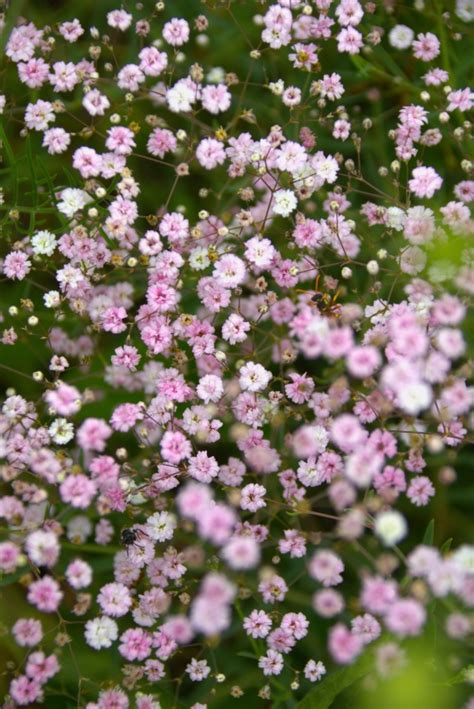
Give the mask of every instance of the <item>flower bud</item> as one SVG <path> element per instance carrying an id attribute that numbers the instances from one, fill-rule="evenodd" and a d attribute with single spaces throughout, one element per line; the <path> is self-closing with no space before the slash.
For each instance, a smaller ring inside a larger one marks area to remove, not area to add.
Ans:
<path id="1" fill-rule="evenodd" d="M 370 275 L 377 275 L 379 271 L 379 265 L 377 261 L 375 260 L 370 260 L 367 264 L 366 266 L 367 270 Z"/>

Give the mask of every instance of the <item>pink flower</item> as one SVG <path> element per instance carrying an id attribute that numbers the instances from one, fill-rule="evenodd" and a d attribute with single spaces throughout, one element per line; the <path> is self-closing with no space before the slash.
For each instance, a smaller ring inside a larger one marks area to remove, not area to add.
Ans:
<path id="1" fill-rule="evenodd" d="M 124 31 L 130 27 L 133 17 L 131 14 L 123 10 L 113 10 L 107 14 L 107 22 L 110 27 Z"/>
<path id="2" fill-rule="evenodd" d="M 61 499 L 65 502 L 76 508 L 85 509 L 89 506 L 97 491 L 95 483 L 86 476 L 82 474 L 69 474 L 60 486 L 60 491 Z"/>
<path id="3" fill-rule="evenodd" d="M 163 458 L 169 463 L 178 464 L 183 460 L 190 457 L 192 451 L 191 444 L 181 432 L 177 431 L 166 431 L 161 441 L 161 450 Z"/>
<path id="4" fill-rule="evenodd" d="M 71 136 L 62 128 L 52 128 L 45 131 L 44 133 L 42 145 L 47 148 L 50 154 L 61 154 L 67 150 L 71 142 Z"/>
<path id="5" fill-rule="evenodd" d="M 402 637 L 410 636 L 419 634 L 426 618 L 426 611 L 420 603 L 411 599 L 403 599 L 392 604 L 389 608 L 385 616 L 385 624 L 390 631 Z"/>
<path id="6" fill-rule="evenodd" d="M 173 152 L 176 150 L 177 142 L 175 137 L 171 131 L 167 129 L 155 128 L 150 135 L 147 142 L 147 149 L 149 153 L 162 159 L 167 152 Z"/>
<path id="7" fill-rule="evenodd" d="M 137 366 L 140 361 L 141 357 L 136 347 L 128 345 L 124 345 L 123 347 L 117 347 L 111 359 L 113 366 L 124 367 L 131 371 L 135 371 Z"/>
<path id="8" fill-rule="evenodd" d="M 417 506 L 423 506 L 427 505 L 430 499 L 435 493 L 435 489 L 430 480 L 425 476 L 418 476 L 413 479 L 408 488 L 407 495 L 411 502 Z"/>
<path id="9" fill-rule="evenodd" d="M 128 155 L 136 145 L 133 132 L 129 129 L 122 126 L 114 126 L 107 131 L 108 136 L 106 140 L 105 144 L 108 149 L 121 155 Z"/>
<path id="10" fill-rule="evenodd" d="M 81 407 L 81 395 L 77 388 L 61 382 L 56 389 L 50 389 L 45 395 L 45 400 L 53 412 L 62 416 L 68 417 L 73 415 L 79 411 Z"/>
<path id="11" fill-rule="evenodd" d="M 196 157 L 201 166 L 208 170 L 210 170 L 224 163 L 225 159 L 225 151 L 223 145 L 218 140 L 211 138 L 205 138 L 198 144 L 196 151 Z"/>
<path id="12" fill-rule="evenodd" d="M 258 590 L 262 595 L 264 602 L 273 604 L 278 601 L 279 602 L 283 601 L 288 590 L 287 585 L 283 578 L 275 574 L 270 578 L 259 583 Z"/>
<path id="13" fill-rule="evenodd" d="M 425 61 L 431 61 L 440 54 L 440 43 L 437 37 L 432 33 L 428 32 L 418 34 L 416 40 L 413 41 L 412 45 L 415 58 Z"/>
<path id="14" fill-rule="evenodd" d="M 103 419 L 91 418 L 87 418 L 77 431 L 77 439 L 80 446 L 85 450 L 93 450 L 101 452 L 105 449 L 107 439 L 111 436 L 112 430 Z"/>
<path id="15" fill-rule="evenodd" d="M 426 197 L 431 198 L 437 190 L 441 188 L 443 181 L 433 168 L 429 167 L 417 167 L 412 172 L 412 177 L 408 182 L 411 193 L 412 192 L 418 197 L 422 198 Z"/>
<path id="16" fill-rule="evenodd" d="M 39 620 L 31 618 L 21 618 L 12 626 L 12 633 L 17 644 L 22 647 L 33 647 L 42 641 L 43 636 L 43 631 L 41 623 Z"/>
<path id="17" fill-rule="evenodd" d="M 249 616 L 244 619 L 243 626 L 248 635 L 249 635 L 253 638 L 265 638 L 268 634 L 271 628 L 272 622 L 270 616 L 265 612 L 260 610 L 254 609 Z"/>
<path id="18" fill-rule="evenodd" d="M 18 706 L 24 706 L 29 705 L 37 701 L 43 701 L 43 696 L 42 685 L 35 679 L 30 679 L 25 675 L 21 675 L 11 681 L 9 691 L 12 698 Z"/>
<path id="19" fill-rule="evenodd" d="M 3 264 L 3 272 L 8 278 L 16 280 L 23 280 L 31 270 L 31 263 L 25 253 L 18 251 L 14 251 L 6 255 Z"/>
<path id="20" fill-rule="evenodd" d="M 128 588 L 121 583 L 116 583 L 112 582 L 103 586 L 97 598 L 97 602 L 100 606 L 104 614 L 113 617 L 120 617 L 126 615 L 132 604 L 132 599 Z"/>
<path id="21" fill-rule="evenodd" d="M 6 541 L 0 543 L 0 568 L 5 574 L 13 573 L 16 569 L 20 562 L 20 548 L 12 542 Z"/>
<path id="22" fill-rule="evenodd" d="M 77 18 L 73 20 L 68 22 L 63 22 L 59 27 L 59 32 L 64 38 L 64 39 L 70 43 L 76 42 L 79 37 L 84 33 L 84 30 Z"/>
<path id="23" fill-rule="evenodd" d="M 356 616 L 351 622 L 353 633 L 360 637 L 364 644 L 367 644 L 373 641 L 379 637 L 381 633 L 381 627 L 378 621 L 370 614 L 365 614 L 360 616 Z"/>
<path id="24" fill-rule="evenodd" d="M 199 661 L 193 658 L 186 668 L 186 671 L 192 681 L 197 681 L 199 682 L 205 679 L 210 673 L 211 669 L 205 660 L 201 660 Z"/>
<path id="25" fill-rule="evenodd" d="M 358 54 L 363 46 L 363 39 L 361 33 L 351 27 L 349 27 L 340 31 L 336 38 L 338 42 L 338 52 L 346 52 L 350 54 Z"/>
<path id="26" fill-rule="evenodd" d="M 147 658 L 151 654 L 152 640 L 151 635 L 141 628 L 130 628 L 123 633 L 120 638 L 119 652 L 126 660 L 131 661 L 137 660 L 141 661 Z"/>
<path id="27" fill-rule="evenodd" d="M 229 566 L 233 569 L 239 570 L 255 568 L 259 563 L 261 555 L 259 545 L 253 537 L 247 536 L 233 536 L 222 549 L 222 556 Z"/>
<path id="28" fill-rule="evenodd" d="M 325 586 L 331 586 L 336 585 L 342 582 L 342 573 L 344 570 L 344 564 L 338 556 L 332 552 L 324 550 L 314 554 L 309 565 L 309 569 L 311 576 L 317 580 Z"/>
<path id="29" fill-rule="evenodd" d="M 126 403 L 118 406 L 114 411 L 110 420 L 113 430 L 125 432 L 128 431 L 135 426 L 138 421 L 142 420 L 144 415 L 142 407 L 136 404 Z"/>
<path id="30" fill-rule="evenodd" d="M 37 681 L 41 684 L 45 683 L 56 674 L 59 672 L 60 668 L 57 657 L 53 654 L 47 657 L 43 652 L 38 651 L 30 654 L 26 665 L 26 675 Z"/>
<path id="31" fill-rule="evenodd" d="M 363 648 L 363 643 L 359 635 L 354 634 L 345 626 L 341 622 L 332 627 L 329 633 L 328 647 L 331 654 L 335 661 L 340 664 L 349 664 L 358 656 Z"/>
<path id="32" fill-rule="evenodd" d="M 245 510 L 248 510 L 254 512 L 266 506 L 265 500 L 263 499 L 266 493 L 266 489 L 263 485 L 253 484 L 247 484 L 241 491 L 240 507 Z"/>
<path id="33" fill-rule="evenodd" d="M 181 46 L 187 42 L 189 38 L 190 30 L 189 25 L 186 20 L 182 19 L 174 18 L 167 22 L 166 22 L 163 28 L 163 37 L 168 44 L 177 47 Z"/>
<path id="34" fill-rule="evenodd" d="M 447 110 L 451 112 L 457 110 L 464 112 L 469 111 L 473 107 L 474 103 L 474 95 L 469 88 L 464 88 L 466 89 L 462 89 L 450 92 L 447 97 L 449 102 Z"/>
<path id="35" fill-rule="evenodd" d="M 201 99 L 203 107 L 212 114 L 217 114 L 225 111 L 231 106 L 231 95 L 227 88 L 224 84 L 219 84 L 217 85 L 211 85 L 204 87 L 201 93 Z"/>
<path id="36" fill-rule="evenodd" d="M 345 604 L 342 595 L 332 589 L 325 589 L 315 593 L 312 602 L 313 607 L 317 614 L 324 618 L 330 618 L 336 616 L 344 610 Z"/>
<path id="37" fill-rule="evenodd" d="M 28 590 L 28 601 L 37 607 L 41 611 L 47 613 L 52 613 L 56 612 L 58 608 L 63 595 L 58 583 L 51 576 L 44 576 L 44 577 L 31 583 Z"/>
<path id="38" fill-rule="evenodd" d="M 92 569 L 90 565 L 80 559 L 76 559 L 70 563 L 66 569 L 65 574 L 69 584 L 75 589 L 80 589 L 88 587 L 92 581 Z"/>
<path id="39" fill-rule="evenodd" d="M 314 383 L 312 379 L 306 375 L 301 375 L 294 373 L 290 374 L 291 383 L 285 385 L 285 392 L 290 400 L 297 404 L 302 404 L 308 401 L 314 389 Z"/>
<path id="40" fill-rule="evenodd" d="M 283 657 L 280 653 L 275 650 L 269 649 L 265 655 L 260 657 L 258 662 L 258 666 L 262 669 L 265 676 L 279 675 L 281 673 L 284 664 Z"/>

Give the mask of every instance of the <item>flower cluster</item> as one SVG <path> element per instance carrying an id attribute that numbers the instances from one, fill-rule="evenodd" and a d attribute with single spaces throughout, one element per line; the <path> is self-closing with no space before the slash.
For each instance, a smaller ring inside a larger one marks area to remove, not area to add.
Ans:
<path id="1" fill-rule="evenodd" d="M 440 625 L 457 653 L 472 627 L 474 549 L 460 539 L 436 548 L 432 523 L 434 499 L 456 480 L 456 453 L 472 437 L 474 392 L 467 349 L 468 298 L 474 294 L 471 203 L 474 198 L 473 165 L 468 156 L 474 93 L 456 81 L 448 56 L 474 16 L 471 2 L 459 0 L 438 31 L 415 8 L 401 25 L 391 9 L 353 0 L 280 0 L 274 3 L 217 3 L 204 14 L 173 15 L 161 2 L 105 12 L 101 30 L 77 18 L 42 28 L 22 17 L 11 29 L 4 48 L 9 90 L 2 98 L 4 151 L 11 181 L 4 194 L 2 278 L 6 293 L 1 344 L 10 378 L 0 412 L 1 517 L 0 572 L 23 589 L 22 610 L 10 629 L 19 656 L 8 682 L 8 707 L 35 705 L 61 689 L 62 667 L 75 661 L 77 705 L 89 709 L 156 708 L 171 697 L 197 709 L 242 696 L 274 700 L 303 695 L 326 675 L 372 651 L 377 682 L 403 667 L 411 636 L 423 636 L 436 600 Z M 87 683 L 75 657 L 79 647 L 87 656 L 114 651 L 122 669 L 111 686 L 106 676 Z M 219 22 L 243 39 L 242 68 L 234 56 L 226 69 L 214 65 L 209 45 L 221 32 Z M 28 188 L 18 187 L 13 145 L 24 151 Z M 387 123 L 380 104 L 390 84 L 400 93 Z M 26 345 L 36 352 L 32 367 L 16 376 Z M 235 666 L 213 650 L 219 643 L 243 661 Z M 249 667 L 258 674 L 252 686 L 244 680 Z"/>

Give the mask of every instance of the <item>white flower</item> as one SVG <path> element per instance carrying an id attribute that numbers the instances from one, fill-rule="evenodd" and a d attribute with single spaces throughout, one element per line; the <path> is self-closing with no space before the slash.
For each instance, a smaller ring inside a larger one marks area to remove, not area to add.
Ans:
<path id="1" fill-rule="evenodd" d="M 176 518 L 174 515 L 167 512 L 156 512 L 147 519 L 146 527 L 148 536 L 155 541 L 161 542 L 172 539 L 176 526 Z"/>
<path id="2" fill-rule="evenodd" d="M 403 251 L 400 257 L 400 267 L 403 272 L 411 275 L 415 275 L 419 273 L 424 269 L 427 260 L 424 252 L 416 246 L 409 247 Z"/>
<path id="3" fill-rule="evenodd" d="M 273 212 L 284 217 L 288 216 L 294 211 L 297 206 L 297 200 L 295 194 L 291 190 L 279 189 L 274 195 Z"/>
<path id="4" fill-rule="evenodd" d="M 407 534 L 407 524 L 405 519 L 399 512 L 392 510 L 384 512 L 378 514 L 375 520 L 374 529 L 375 534 L 381 539 L 384 545 L 389 546 L 393 546 L 399 543 Z"/>
<path id="5" fill-rule="evenodd" d="M 474 20 L 474 0 L 457 0 L 456 5 L 455 12 L 458 17 L 462 20 L 468 22 Z"/>
<path id="6" fill-rule="evenodd" d="M 47 129 L 49 124 L 55 120 L 55 115 L 53 109 L 53 105 L 48 101 L 39 100 L 35 103 L 28 103 L 25 113 L 25 121 L 26 125 L 30 130 L 43 131 Z"/>
<path id="7" fill-rule="evenodd" d="M 55 290 L 51 290 L 44 294 L 43 298 L 45 305 L 45 307 L 50 308 L 55 308 L 59 306 L 61 301 L 61 297 L 59 292 Z"/>
<path id="8" fill-rule="evenodd" d="M 112 642 L 116 640 L 118 636 L 118 627 L 115 621 L 105 616 L 103 616 L 88 621 L 85 626 L 85 638 L 88 645 L 97 650 L 111 647 Z"/>
<path id="9" fill-rule="evenodd" d="M 412 415 L 416 415 L 421 411 L 428 408 L 432 400 L 432 391 L 429 385 L 420 381 L 409 382 L 404 383 L 397 392 L 397 404 L 405 413 Z"/>
<path id="10" fill-rule="evenodd" d="M 62 287 L 67 287 L 76 288 L 84 279 L 82 272 L 77 268 L 70 265 L 66 265 L 61 269 L 57 271 L 56 276 L 57 281 L 61 284 Z"/>
<path id="11" fill-rule="evenodd" d="M 51 256 L 54 252 L 56 245 L 57 241 L 55 235 L 50 232 L 46 230 L 42 230 L 33 235 L 31 241 L 33 248 L 34 253 L 40 255 L 44 255 Z"/>
<path id="12" fill-rule="evenodd" d="M 196 92 L 191 89 L 187 84 L 182 81 L 180 81 L 167 91 L 166 99 L 169 109 L 173 112 L 177 113 L 190 111 L 196 98 Z"/>
<path id="13" fill-rule="evenodd" d="M 50 361 L 49 369 L 52 371 L 62 372 L 69 367 L 69 363 L 67 359 L 63 356 L 57 355 L 53 355 Z"/>
<path id="14" fill-rule="evenodd" d="M 206 76 L 206 82 L 218 84 L 219 83 L 224 82 L 225 78 L 225 70 L 221 67 L 213 67 Z"/>
<path id="15" fill-rule="evenodd" d="M 74 436 L 74 429 L 73 424 L 68 421 L 64 418 L 56 418 L 51 424 L 48 430 L 54 442 L 59 445 L 64 445 L 68 443 Z"/>
<path id="16" fill-rule="evenodd" d="M 189 259 L 188 259 L 190 267 L 194 270 L 203 270 L 207 268 L 210 264 L 210 260 L 208 256 L 208 249 L 204 247 L 198 247 L 193 249 L 189 255 Z"/>
<path id="17" fill-rule="evenodd" d="M 88 518 L 83 515 L 75 515 L 67 524 L 67 538 L 72 542 L 79 544 L 83 544 L 90 535 L 91 535 L 93 528 L 92 524 Z"/>
<path id="18" fill-rule="evenodd" d="M 25 548 L 29 558 L 33 563 L 39 566 L 53 566 L 57 561 L 59 554 L 59 545 L 57 536 L 51 531 L 41 530 L 37 530 L 28 535 L 25 545 Z"/>
<path id="19" fill-rule="evenodd" d="M 406 220 L 406 216 L 402 209 L 395 207 L 389 207 L 387 211 L 388 223 L 389 226 L 397 231 L 401 231 L 403 228 Z"/>
<path id="20" fill-rule="evenodd" d="M 57 206 L 59 211 L 71 218 L 80 210 L 93 200 L 85 191 L 77 188 L 66 188 L 61 193 L 61 200 Z"/>
<path id="21" fill-rule="evenodd" d="M 334 157 L 330 156 L 326 157 L 322 152 L 317 153 L 312 162 L 312 166 L 316 172 L 317 177 L 329 183 L 333 183 L 336 180 L 339 169 L 337 162 Z"/>
<path id="22" fill-rule="evenodd" d="M 392 47 L 402 50 L 410 47 L 412 43 L 414 38 L 414 34 L 413 30 L 409 27 L 405 25 L 399 24 L 392 28 L 389 34 L 389 42 Z"/>
<path id="23" fill-rule="evenodd" d="M 277 96 L 281 96 L 283 94 L 284 88 L 284 83 L 282 79 L 277 80 L 279 81 L 269 83 L 269 88 L 272 93 Z"/>
<path id="24" fill-rule="evenodd" d="M 193 681 L 201 681 L 207 677 L 210 673 L 211 669 L 205 660 L 197 660 L 196 658 L 192 658 L 191 662 L 187 666 L 185 671 L 189 674 L 190 679 Z"/>
<path id="25" fill-rule="evenodd" d="M 218 402 L 223 395 L 224 389 L 221 377 L 209 373 L 201 378 L 197 387 L 196 392 L 199 398 L 207 404 L 211 402 Z"/>
<path id="26" fill-rule="evenodd" d="M 320 680 L 323 675 L 326 674 L 326 668 L 324 664 L 320 661 L 316 662 L 312 659 L 305 664 L 304 670 L 304 674 L 305 678 L 312 682 Z"/>
<path id="27" fill-rule="evenodd" d="M 459 547 L 453 555 L 452 558 L 453 563 L 466 574 L 474 574 L 474 546 L 468 545 L 463 545 Z"/>
<path id="28" fill-rule="evenodd" d="M 250 362 L 239 369 L 240 377 L 239 381 L 241 389 L 253 392 L 260 391 L 266 388 L 272 377 L 272 374 L 261 365 L 253 362 Z"/>

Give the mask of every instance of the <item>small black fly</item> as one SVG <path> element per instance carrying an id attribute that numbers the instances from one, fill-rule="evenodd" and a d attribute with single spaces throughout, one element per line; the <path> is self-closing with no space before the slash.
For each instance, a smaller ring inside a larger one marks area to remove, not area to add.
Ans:
<path id="1" fill-rule="evenodd" d="M 128 549 L 132 546 L 141 546 L 137 543 L 142 539 L 148 536 L 144 531 L 136 528 L 124 528 L 121 532 L 120 538 L 123 545 Z"/>

